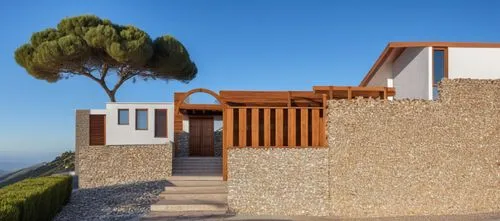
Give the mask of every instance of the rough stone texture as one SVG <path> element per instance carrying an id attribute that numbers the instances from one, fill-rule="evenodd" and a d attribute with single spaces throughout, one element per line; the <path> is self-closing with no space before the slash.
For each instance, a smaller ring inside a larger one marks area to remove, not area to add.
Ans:
<path id="1" fill-rule="evenodd" d="M 79 161 L 79 155 L 80 147 L 88 146 L 89 144 L 89 120 L 90 110 L 76 110 L 76 114 L 75 139 L 75 162 L 80 162 Z M 75 171 L 76 175 L 79 175 L 79 164 L 77 163 L 75 165 Z"/>
<path id="2" fill-rule="evenodd" d="M 229 177 L 228 182 L 228 204 L 231 210 L 241 214 L 253 214 L 258 215 L 262 214 L 281 215 L 305 215 L 324 216 L 329 214 L 328 157 L 328 148 L 230 148 L 228 158 Z"/>
<path id="3" fill-rule="evenodd" d="M 369 217 L 482 213 L 500 211 L 500 80 L 445 80 L 441 83 L 440 101 L 402 100 L 392 102 L 376 100 L 342 100 L 328 101 L 328 141 L 330 148 L 330 186 L 331 206 L 330 215 L 344 217 Z"/>
<path id="4" fill-rule="evenodd" d="M 222 155 L 222 135 L 223 137 L 222 129 L 221 129 L 214 132 L 214 156 L 219 157 L 223 156 Z"/>
<path id="5" fill-rule="evenodd" d="M 80 147 L 78 162 L 79 166 L 79 188 L 89 188 L 146 181 L 164 180 L 172 174 L 172 144 L 158 144 L 156 145 L 131 145 L 109 146 L 92 146 Z"/>
<path id="6" fill-rule="evenodd" d="M 178 132 L 176 136 L 175 136 L 177 140 L 175 141 L 176 145 L 175 152 L 175 157 L 188 157 L 189 155 L 189 133 L 183 132 Z"/>

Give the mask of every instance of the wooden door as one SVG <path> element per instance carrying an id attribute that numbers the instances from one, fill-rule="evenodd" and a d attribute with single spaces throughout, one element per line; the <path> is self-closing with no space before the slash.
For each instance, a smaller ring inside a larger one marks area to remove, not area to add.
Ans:
<path id="1" fill-rule="evenodd" d="M 106 135 L 105 130 L 105 122 L 106 116 L 104 115 L 90 115 L 89 130 L 89 136 L 90 138 L 89 145 L 105 145 L 105 139 Z"/>
<path id="2" fill-rule="evenodd" d="M 190 156 L 214 156 L 214 132 L 213 117 L 190 117 L 189 124 L 189 132 L 190 136 L 189 143 L 190 147 L 189 152 L 190 150 Z"/>

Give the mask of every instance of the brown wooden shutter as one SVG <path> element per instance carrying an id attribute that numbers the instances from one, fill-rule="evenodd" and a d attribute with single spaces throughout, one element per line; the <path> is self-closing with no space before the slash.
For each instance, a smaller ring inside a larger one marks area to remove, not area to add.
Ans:
<path id="1" fill-rule="evenodd" d="M 167 121 L 167 109 L 155 109 L 155 137 L 168 137 L 167 132 L 168 134 Z"/>
<path id="2" fill-rule="evenodd" d="M 90 145 L 105 145 L 105 115 L 90 115 L 89 129 L 90 139 Z"/>

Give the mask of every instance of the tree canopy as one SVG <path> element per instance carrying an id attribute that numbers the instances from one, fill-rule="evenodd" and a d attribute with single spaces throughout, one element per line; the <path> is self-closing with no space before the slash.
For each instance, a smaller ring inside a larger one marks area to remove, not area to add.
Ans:
<path id="1" fill-rule="evenodd" d="M 188 51 L 180 42 L 170 35 L 165 35 L 152 40 L 148 34 L 136 27 L 130 25 L 124 26 L 115 24 L 108 20 L 91 15 L 84 15 L 62 19 L 56 28 L 50 28 L 33 34 L 29 42 L 19 47 L 15 52 L 15 60 L 21 66 L 32 76 L 38 79 L 53 82 L 77 75 L 88 77 L 98 83 L 105 91 L 112 102 L 116 101 L 115 94 L 119 87 L 126 81 L 130 79 L 147 79 L 178 80 L 187 83 L 197 75 L 197 68 L 195 64 L 190 58 Z M 108 86 L 107 77 L 116 73 L 117 79 L 113 87 Z"/>

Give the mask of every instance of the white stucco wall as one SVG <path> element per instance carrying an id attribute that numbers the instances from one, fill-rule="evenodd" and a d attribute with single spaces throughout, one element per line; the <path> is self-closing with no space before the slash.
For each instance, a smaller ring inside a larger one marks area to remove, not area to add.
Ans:
<path id="1" fill-rule="evenodd" d="M 454 48 L 449 47 L 448 50 L 448 76 L 450 79 L 457 78 L 488 79 L 500 79 L 500 48 Z"/>
<path id="2" fill-rule="evenodd" d="M 380 86 L 384 87 L 388 86 L 387 84 L 387 80 L 388 78 L 392 78 L 392 66 L 393 66 L 392 62 L 385 62 L 377 71 L 370 81 L 368 82 L 367 86 Z"/>
<path id="3" fill-rule="evenodd" d="M 420 47 L 416 48 L 407 48 L 394 62 L 392 66 L 393 78 L 393 83 L 396 90 L 395 98 L 398 99 L 408 98 L 415 99 L 432 99 L 432 87 L 430 87 L 432 79 L 431 76 L 432 73 L 431 68 L 432 51 L 430 47 Z"/>
<path id="4" fill-rule="evenodd" d="M 91 110 L 91 114 L 96 113 L 106 113 L 106 144 L 109 145 L 145 144 L 161 144 L 169 142 L 173 142 L 174 136 L 173 126 L 174 118 L 174 107 L 172 103 L 106 103 L 106 110 Z M 167 138 L 158 138 L 154 136 L 155 120 L 155 109 L 167 109 Z M 148 130 L 136 130 L 136 123 L 135 115 L 136 117 L 135 109 L 148 109 Z M 118 109 L 129 109 L 129 125 L 118 125 Z"/>

